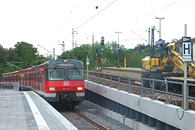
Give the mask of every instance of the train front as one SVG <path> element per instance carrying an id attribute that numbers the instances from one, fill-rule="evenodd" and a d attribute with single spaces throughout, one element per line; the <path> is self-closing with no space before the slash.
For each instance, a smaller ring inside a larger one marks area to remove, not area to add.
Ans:
<path id="1" fill-rule="evenodd" d="M 61 60 L 49 61 L 46 65 L 45 89 L 45 98 L 47 101 L 54 102 L 64 103 L 69 106 L 73 108 L 77 105 L 82 101 L 84 100 L 85 93 L 84 82 L 84 70 L 83 63 L 79 61 L 75 60 L 71 60 L 67 59 L 68 60 Z"/>

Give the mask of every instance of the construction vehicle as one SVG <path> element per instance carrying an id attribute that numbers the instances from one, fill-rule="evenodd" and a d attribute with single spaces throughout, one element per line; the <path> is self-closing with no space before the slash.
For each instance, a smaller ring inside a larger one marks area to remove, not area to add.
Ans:
<path id="1" fill-rule="evenodd" d="M 143 59 L 142 60 L 142 70 L 144 70 L 142 74 L 142 78 L 157 79 L 161 80 L 165 80 L 166 77 L 183 77 L 184 75 L 184 61 L 183 63 L 181 54 L 182 48 L 181 43 L 175 42 L 177 43 L 171 43 L 167 45 L 165 49 L 166 51 L 160 55 L 156 55 L 155 57 L 151 57 L 147 56 Z M 195 80 L 195 64 L 191 63 L 193 62 L 188 62 L 187 65 L 187 73 L 189 78 L 191 78 L 191 80 L 194 84 Z M 152 87 L 152 81 L 150 80 L 143 80 L 143 85 L 146 87 Z M 160 82 L 154 82 L 154 84 L 155 88 L 160 89 L 160 88 L 162 85 L 162 83 Z M 178 88 L 178 85 L 174 85 L 172 84 L 171 88 L 175 90 L 182 89 L 181 84 L 179 87 L 181 88 Z M 176 78 L 172 78 L 172 81 L 176 81 Z M 180 82 L 182 82 L 182 80 L 184 79 L 180 78 Z"/>

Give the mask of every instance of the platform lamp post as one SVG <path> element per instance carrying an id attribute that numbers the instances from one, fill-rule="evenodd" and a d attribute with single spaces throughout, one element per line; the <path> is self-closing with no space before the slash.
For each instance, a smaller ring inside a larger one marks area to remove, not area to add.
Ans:
<path id="1" fill-rule="evenodd" d="M 159 19 L 159 40 L 161 40 L 161 20 L 165 19 L 163 16 L 162 18 L 156 17 L 156 19 Z"/>
<path id="2" fill-rule="evenodd" d="M 118 33 L 118 49 L 120 47 L 119 40 L 119 34 L 123 32 L 116 32 L 114 33 Z M 121 53 L 117 53 L 118 55 L 118 68 L 119 66 L 119 54 Z"/>
<path id="3" fill-rule="evenodd" d="M 123 32 L 116 32 L 114 33 L 118 33 L 118 48 L 120 46 L 119 41 L 119 34 Z"/>

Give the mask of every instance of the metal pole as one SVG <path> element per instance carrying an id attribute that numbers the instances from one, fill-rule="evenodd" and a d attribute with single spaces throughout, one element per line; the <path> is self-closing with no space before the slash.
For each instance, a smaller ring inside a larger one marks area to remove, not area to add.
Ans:
<path id="1" fill-rule="evenodd" d="M 110 87 L 112 87 L 112 75 L 110 75 Z"/>
<path id="2" fill-rule="evenodd" d="M 55 60 L 55 48 L 53 48 L 53 60 Z"/>
<path id="3" fill-rule="evenodd" d="M 156 81 L 152 80 L 152 100 L 154 100 L 154 82 Z"/>
<path id="4" fill-rule="evenodd" d="M 119 42 L 119 34 L 123 32 L 116 32 L 114 33 L 118 33 L 118 49 L 120 45 Z M 119 53 L 118 55 L 118 68 L 119 66 Z"/>
<path id="5" fill-rule="evenodd" d="M 188 109 L 185 107 L 187 106 L 186 102 L 187 98 L 186 91 L 187 86 L 186 88 L 187 80 L 187 63 L 188 62 L 184 61 L 184 90 L 183 94 L 184 98 L 183 97 L 184 101 L 183 102 L 184 106 L 184 110 Z"/>
<path id="6" fill-rule="evenodd" d="M 143 79 L 141 79 L 141 97 L 143 97 Z"/>
<path id="7" fill-rule="evenodd" d="M 120 90 L 120 75 L 118 78 L 118 90 Z"/>
<path id="8" fill-rule="evenodd" d="M 98 85 L 99 83 L 99 72 L 98 74 Z"/>
<path id="9" fill-rule="evenodd" d="M 193 61 L 195 61 L 195 43 L 193 43 Z"/>
<path id="10" fill-rule="evenodd" d="M 87 66 L 87 80 L 89 80 L 89 76 L 88 65 Z"/>
<path id="11" fill-rule="evenodd" d="M 161 18 L 159 21 L 159 41 L 161 38 Z"/>
<path id="12" fill-rule="evenodd" d="M 183 96 L 183 104 L 184 110 L 187 110 L 187 104 L 188 106 L 187 101 L 187 85 L 186 87 L 187 83 L 187 63 L 188 62 L 184 61 L 184 87 L 183 91 L 184 89 Z M 185 27 L 184 31 L 185 29 L 184 35 L 187 36 L 187 26 L 185 23 L 184 29 Z"/>
<path id="13" fill-rule="evenodd" d="M 105 73 L 103 76 L 103 85 L 105 85 Z"/>
<path id="14" fill-rule="evenodd" d="M 156 17 L 156 19 L 159 19 L 159 41 L 161 38 L 161 20 L 166 18 L 162 17 L 164 18 L 160 18 Z"/>
<path id="15" fill-rule="evenodd" d="M 166 94 L 165 103 L 168 104 L 168 81 L 167 83 L 165 78 L 166 89 L 165 87 L 165 90 Z"/>
<path id="16" fill-rule="evenodd" d="M 94 81 L 94 72 L 92 72 L 93 74 L 93 83 Z"/>
<path id="17" fill-rule="evenodd" d="M 74 28 L 72 28 L 72 50 L 74 47 Z"/>
<path id="18" fill-rule="evenodd" d="M 92 69 L 94 69 L 94 35 L 92 35 Z"/>
<path id="19" fill-rule="evenodd" d="M 23 90 L 23 77 L 22 79 L 22 84 L 21 82 L 22 92 Z"/>
<path id="20" fill-rule="evenodd" d="M 131 80 L 129 76 L 129 81 L 128 90 L 129 94 L 131 90 Z"/>
<path id="21" fill-rule="evenodd" d="M 101 47 L 102 55 L 101 53 L 101 58 L 103 61 L 103 48 Z M 103 66 L 103 64 L 101 60 L 101 69 Z"/>
<path id="22" fill-rule="evenodd" d="M 119 43 L 119 32 L 118 35 L 118 48 L 120 46 Z"/>
<path id="23" fill-rule="evenodd" d="M 116 32 L 114 33 L 118 33 L 118 48 L 120 46 L 119 43 L 119 34 L 123 32 Z"/>
<path id="24" fill-rule="evenodd" d="M 150 45 L 150 28 L 148 28 L 148 45 Z"/>
<path id="25" fill-rule="evenodd" d="M 126 68 L 126 56 L 124 59 L 124 68 Z"/>
<path id="26" fill-rule="evenodd" d="M 187 36 L 187 24 L 185 24 L 184 27 L 184 36 Z"/>
<path id="27" fill-rule="evenodd" d="M 154 58 L 154 34 L 155 26 L 153 26 L 151 30 L 151 34 L 152 32 L 151 37 L 151 42 L 152 54 L 152 58 Z"/>
<path id="28" fill-rule="evenodd" d="M 119 53 L 118 55 L 118 69 L 119 67 Z"/>

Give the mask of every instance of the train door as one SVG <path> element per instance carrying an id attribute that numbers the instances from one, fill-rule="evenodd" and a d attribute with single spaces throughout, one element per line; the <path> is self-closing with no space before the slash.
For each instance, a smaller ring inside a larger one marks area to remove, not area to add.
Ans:
<path id="1" fill-rule="evenodd" d="M 40 91 L 43 91 L 44 85 L 43 87 L 44 84 L 44 80 L 43 82 L 44 78 L 44 74 L 42 73 L 44 73 L 43 68 L 40 68 L 39 71 L 40 76 L 39 80 L 40 84 Z"/>

